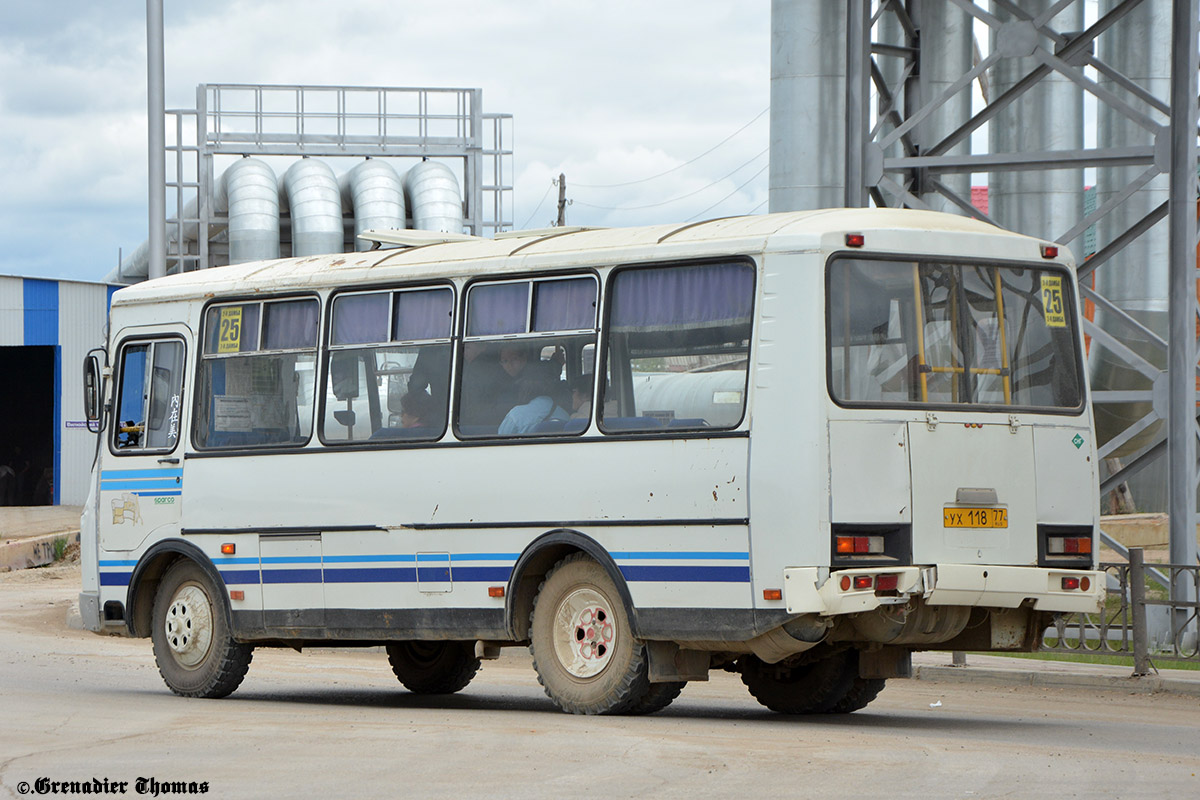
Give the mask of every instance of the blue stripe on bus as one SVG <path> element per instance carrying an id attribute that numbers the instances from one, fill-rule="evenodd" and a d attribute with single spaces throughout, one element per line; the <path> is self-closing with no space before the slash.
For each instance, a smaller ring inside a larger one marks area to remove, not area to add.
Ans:
<path id="1" fill-rule="evenodd" d="M 259 570 L 219 570 L 219 573 L 226 584 L 259 584 L 263 582 Z"/>
<path id="2" fill-rule="evenodd" d="M 267 584 L 294 583 L 322 583 L 322 569 L 290 569 L 262 570 L 262 583 Z"/>
<path id="3" fill-rule="evenodd" d="M 451 582 L 450 568 L 446 567 L 427 567 L 427 568 L 417 568 L 418 581 L 425 582 Z"/>
<path id="4" fill-rule="evenodd" d="M 615 560 L 649 560 L 653 559 L 668 560 L 732 560 L 749 561 L 749 552 L 668 552 L 658 551 L 656 552 L 614 552 L 610 554 Z"/>
<path id="5" fill-rule="evenodd" d="M 520 554 L 516 553 L 470 553 L 466 554 L 452 554 L 451 558 L 453 562 L 470 561 L 506 561 L 515 562 L 519 558 Z"/>
<path id="6" fill-rule="evenodd" d="M 321 556 L 280 556 L 278 557 L 264 557 L 260 560 L 264 564 L 321 564 Z"/>
<path id="7" fill-rule="evenodd" d="M 100 487 L 101 491 L 126 491 L 149 490 L 158 490 L 181 487 L 181 483 L 175 478 L 161 480 L 151 480 L 147 479 L 137 480 L 101 481 Z"/>
<path id="8" fill-rule="evenodd" d="M 221 558 L 213 563 L 219 568 L 228 565 L 257 565 L 261 562 L 258 557 L 244 557 L 240 558 Z"/>
<path id="9" fill-rule="evenodd" d="M 481 582 L 506 583 L 511 576 L 512 571 L 511 567 L 454 567 L 453 576 L 455 582 Z"/>
<path id="10" fill-rule="evenodd" d="M 324 579 L 326 583 L 411 583 L 416 581 L 416 569 L 409 567 L 391 567 L 389 568 L 328 569 L 324 570 Z"/>
<path id="11" fill-rule="evenodd" d="M 656 581 L 669 582 L 750 582 L 750 571 L 748 567 L 708 566 L 703 567 L 689 566 L 619 566 L 626 580 L 640 582 Z"/>
<path id="12" fill-rule="evenodd" d="M 133 491 L 132 494 L 141 497 L 177 496 L 182 494 L 181 490 L 175 490 L 173 491 Z"/>
<path id="13" fill-rule="evenodd" d="M 175 468 L 171 469 L 148 469 L 126 470 L 104 470 L 101 474 L 101 481 L 116 480 L 166 478 L 182 477 L 183 468 Z"/>
<path id="14" fill-rule="evenodd" d="M 127 566 L 131 567 L 137 565 L 137 560 L 100 560 L 97 564 L 101 567 L 122 567 Z"/>
<path id="15" fill-rule="evenodd" d="M 411 562 L 415 561 L 415 555 L 352 555 L 330 556 L 323 556 L 325 563 L 350 563 Z"/>
<path id="16" fill-rule="evenodd" d="M 99 576 L 101 586 L 126 586 L 129 584 L 132 574 L 131 572 L 101 572 Z"/>

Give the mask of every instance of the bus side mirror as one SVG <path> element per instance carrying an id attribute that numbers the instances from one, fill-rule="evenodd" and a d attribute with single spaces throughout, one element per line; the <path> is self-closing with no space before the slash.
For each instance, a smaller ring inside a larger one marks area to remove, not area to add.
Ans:
<path id="1" fill-rule="evenodd" d="M 99 432 L 102 428 L 102 376 L 100 362 L 96 355 L 90 354 L 85 357 L 83 367 L 84 411 L 88 429 L 93 432 Z"/>

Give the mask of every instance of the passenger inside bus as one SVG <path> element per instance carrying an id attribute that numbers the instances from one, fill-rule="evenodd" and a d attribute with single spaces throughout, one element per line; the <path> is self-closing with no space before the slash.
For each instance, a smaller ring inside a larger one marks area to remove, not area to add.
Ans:
<path id="1" fill-rule="evenodd" d="M 550 382 L 536 377 L 530 377 L 517 382 L 516 387 L 518 403 L 509 410 L 500 424 L 497 432 L 501 435 L 518 435 L 539 432 L 539 426 L 548 422 L 564 423 L 570 418 L 568 412 L 555 402 L 550 393 L 555 389 Z"/>
<path id="2" fill-rule="evenodd" d="M 411 390 L 401 398 L 401 406 L 400 419 L 402 428 L 440 427 L 440 410 L 432 396 L 422 389 L 417 390 Z"/>

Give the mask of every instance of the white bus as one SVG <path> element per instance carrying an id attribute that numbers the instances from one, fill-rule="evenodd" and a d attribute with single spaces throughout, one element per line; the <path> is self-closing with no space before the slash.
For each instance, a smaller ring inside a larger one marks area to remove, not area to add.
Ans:
<path id="1" fill-rule="evenodd" d="M 546 695 L 568 713 L 655 712 L 715 668 L 738 672 L 756 700 L 782 713 L 848 713 L 869 704 L 889 678 L 908 676 L 915 649 L 1011 651 L 1035 649 L 1053 612 L 1098 611 L 1106 587 L 1094 564 L 1099 492 L 1074 273 L 1066 251 L 965 218 L 911 210 L 825 210 L 615 230 L 558 229 L 481 238 L 416 232 L 379 233 L 387 249 L 245 264 L 172 276 L 123 289 L 114 294 L 107 354 L 84 364 L 100 440 L 84 525 L 81 611 L 90 629 L 150 638 L 164 682 L 180 696 L 224 697 L 241 683 L 256 646 L 384 646 L 399 682 L 415 693 L 454 693 L 505 646 L 528 646 Z"/>

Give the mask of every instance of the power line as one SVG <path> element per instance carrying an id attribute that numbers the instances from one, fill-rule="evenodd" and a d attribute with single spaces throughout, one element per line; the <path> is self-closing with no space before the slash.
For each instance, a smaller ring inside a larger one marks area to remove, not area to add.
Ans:
<path id="1" fill-rule="evenodd" d="M 529 224 L 539 211 L 552 190 L 558 181 L 552 179 L 544 194 L 535 210 L 521 227 L 520 229 L 527 229 Z"/>
<path id="2" fill-rule="evenodd" d="M 720 183 L 766 154 L 770 150 L 769 146 L 724 176 L 698 189 L 683 195 L 678 196 L 662 202 L 638 206 L 612 207 L 592 204 L 579 200 L 574 201 L 580 205 L 601 210 L 620 211 L 644 210 L 663 206 L 684 199 L 688 198 L 707 190 Z M 757 173 L 761 174 L 762 170 Z"/>
<path id="3" fill-rule="evenodd" d="M 744 183 L 713 205 L 684 221 L 689 222 L 702 216 L 728 199 L 748 185 L 760 175 L 768 168 L 769 164 L 762 168 Z"/>
<path id="4" fill-rule="evenodd" d="M 732 134 L 705 152 L 687 161 L 658 174 L 645 178 L 623 183 L 593 185 L 575 182 L 576 187 L 589 188 L 616 188 L 634 185 L 650 181 L 667 175 L 691 164 L 706 156 L 722 146 L 738 135 L 770 110 L 769 106 Z"/>

